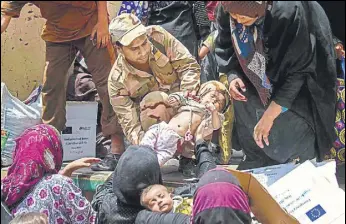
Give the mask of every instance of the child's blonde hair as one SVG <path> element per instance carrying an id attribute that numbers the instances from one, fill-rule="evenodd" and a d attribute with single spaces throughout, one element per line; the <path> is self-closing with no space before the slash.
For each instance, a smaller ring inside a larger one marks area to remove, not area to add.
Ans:
<path id="1" fill-rule="evenodd" d="M 9 223 L 11 224 L 48 224 L 48 219 L 46 215 L 42 213 L 36 212 L 30 212 L 28 213 L 24 213 L 17 216 Z"/>

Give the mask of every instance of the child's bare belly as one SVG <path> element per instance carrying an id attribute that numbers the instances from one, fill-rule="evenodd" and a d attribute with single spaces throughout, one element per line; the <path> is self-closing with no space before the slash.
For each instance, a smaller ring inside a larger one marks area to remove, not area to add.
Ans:
<path id="1" fill-rule="evenodd" d="M 185 111 L 179 113 L 170 120 L 169 125 L 171 128 L 181 136 L 183 137 L 189 129 L 189 125 L 191 121 L 191 134 L 194 135 L 196 131 L 202 120 L 202 116 L 200 114 L 196 113 L 192 113 L 192 120 L 191 117 L 191 112 L 187 111 Z"/>

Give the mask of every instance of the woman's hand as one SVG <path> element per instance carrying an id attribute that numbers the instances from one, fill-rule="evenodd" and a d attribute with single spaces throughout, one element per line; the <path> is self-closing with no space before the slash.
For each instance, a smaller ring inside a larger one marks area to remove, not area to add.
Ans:
<path id="1" fill-rule="evenodd" d="M 254 133 L 253 136 L 256 143 L 262 150 L 264 147 L 263 140 L 268 147 L 269 145 L 269 139 L 268 141 L 269 134 L 274 122 L 273 118 L 268 116 L 263 115 L 262 117 L 257 124 L 254 129 Z"/>
<path id="2" fill-rule="evenodd" d="M 91 166 L 92 164 L 97 163 L 101 161 L 101 159 L 97 158 L 87 157 L 89 158 L 82 158 L 74 161 L 68 164 L 60 173 L 62 175 L 69 177 L 71 177 L 72 173 L 77 170 L 83 168 L 87 168 Z"/>
<path id="3" fill-rule="evenodd" d="M 242 94 L 241 93 L 239 89 L 241 89 L 242 92 L 246 92 L 246 88 L 243 82 L 240 78 L 235 78 L 229 85 L 229 91 L 231 95 L 232 98 L 238 101 L 241 101 L 246 102 L 247 100 L 247 98 Z"/>
<path id="4" fill-rule="evenodd" d="M 269 140 L 268 138 L 275 119 L 280 115 L 282 111 L 282 107 L 273 101 L 272 101 L 260 120 L 259 121 L 255 127 L 254 130 L 253 136 L 256 143 L 262 150 L 264 147 L 263 140 L 268 147 L 269 145 Z"/>

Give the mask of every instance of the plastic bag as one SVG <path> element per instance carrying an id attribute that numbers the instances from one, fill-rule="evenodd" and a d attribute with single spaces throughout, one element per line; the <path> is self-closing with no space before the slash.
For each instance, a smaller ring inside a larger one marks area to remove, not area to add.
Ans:
<path id="1" fill-rule="evenodd" d="M 40 123 L 41 123 L 41 110 L 42 106 L 40 104 L 41 101 L 39 96 L 41 91 L 39 88 L 36 93 L 37 97 L 35 101 L 34 100 L 30 101 L 30 104 L 28 105 L 11 95 L 6 86 L 2 81 L 1 86 L 1 129 L 5 130 L 9 133 L 7 141 L 4 148 L 1 150 L 2 164 L 4 166 L 8 166 L 12 164 L 12 155 L 14 151 L 15 145 L 15 139 L 20 136 L 23 131 Z"/>

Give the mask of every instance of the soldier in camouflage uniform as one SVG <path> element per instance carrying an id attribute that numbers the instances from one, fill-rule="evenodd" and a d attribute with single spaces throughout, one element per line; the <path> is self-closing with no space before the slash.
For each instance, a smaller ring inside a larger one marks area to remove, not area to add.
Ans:
<path id="1" fill-rule="evenodd" d="M 138 18 L 132 14 L 123 14 L 113 19 L 110 25 L 110 32 L 113 44 L 117 46 L 119 55 L 111 71 L 108 81 L 108 86 L 110 97 L 110 101 L 122 127 L 124 133 L 128 140 L 133 144 L 138 144 L 144 135 L 144 132 L 152 125 L 162 121 L 168 122 L 174 113 L 173 109 L 165 102 L 169 93 L 180 91 L 190 92 L 193 96 L 200 87 L 200 67 L 195 59 L 183 45 L 173 36 L 160 26 L 143 26 Z M 191 155 L 190 151 L 184 153 L 180 163 L 180 167 L 184 174 L 189 176 L 193 175 Z"/>

